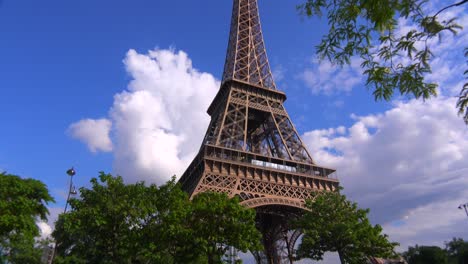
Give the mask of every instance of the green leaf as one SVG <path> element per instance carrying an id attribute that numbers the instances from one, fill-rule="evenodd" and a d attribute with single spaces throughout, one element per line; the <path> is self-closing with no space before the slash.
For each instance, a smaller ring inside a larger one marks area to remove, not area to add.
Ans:
<path id="1" fill-rule="evenodd" d="M 310 258 L 314 260 L 321 260 L 325 252 L 338 252 L 343 263 L 366 263 L 367 256 L 386 257 L 391 257 L 395 255 L 393 249 L 398 244 L 389 242 L 387 236 L 381 233 L 382 229 L 380 226 L 372 226 L 367 218 L 368 209 L 361 209 L 354 203 L 347 200 L 346 197 L 338 192 L 317 192 L 313 198 L 306 201 L 306 206 L 309 210 L 301 218 L 294 222 L 294 227 L 303 230 L 304 235 L 297 252 L 299 258 Z"/>
<path id="2" fill-rule="evenodd" d="M 361 66 L 367 78 L 366 87 L 373 91 L 374 100 L 392 100 L 395 95 L 399 94 L 424 100 L 437 96 L 436 89 L 439 83 L 431 83 L 427 78 L 431 70 L 431 63 L 434 56 L 428 44 L 432 39 L 437 38 L 442 42 L 442 35 L 447 31 L 455 35 L 462 29 L 455 16 L 440 22 L 438 15 L 449 8 L 456 8 L 468 3 L 463 1 L 447 6 L 434 14 L 427 13 L 428 0 L 403 0 L 399 1 L 385 0 L 332 0 L 307 0 L 296 8 L 305 16 L 326 15 L 329 27 L 328 31 L 322 38 L 316 49 L 319 58 L 328 60 L 333 64 L 339 65 L 350 64 L 352 57 L 359 57 L 363 59 Z M 466 84 L 461 90 L 457 104 L 458 112 L 468 124 L 466 89 Z M 403 18 L 417 27 L 401 36 L 395 36 L 396 32 L 403 31 L 398 28 L 398 21 Z M 380 69 L 391 69 L 384 72 Z"/>

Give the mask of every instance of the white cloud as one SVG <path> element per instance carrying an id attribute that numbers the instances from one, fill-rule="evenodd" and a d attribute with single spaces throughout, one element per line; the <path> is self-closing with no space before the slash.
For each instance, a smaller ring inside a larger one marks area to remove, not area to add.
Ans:
<path id="1" fill-rule="evenodd" d="M 161 184 L 175 174 L 179 177 L 198 151 L 209 122 L 209 117 L 206 111 L 218 89 L 220 84 L 211 74 L 200 72 L 193 67 L 191 61 L 183 51 L 165 50 L 158 49 L 150 51 L 146 54 L 141 54 L 133 50 L 128 51 L 124 63 L 131 80 L 126 90 L 114 96 L 114 102 L 108 119 L 112 121 L 114 145 L 113 152 L 115 173 L 121 175 L 128 181 L 134 182 L 140 180 Z"/>
<path id="2" fill-rule="evenodd" d="M 39 229 L 40 233 L 40 237 L 41 239 L 52 238 L 52 233 L 55 228 L 55 223 L 58 219 L 59 215 L 63 213 L 64 207 L 52 207 L 48 206 L 49 216 L 48 214 L 47 221 L 38 220 L 37 219 L 36 224 Z"/>
<path id="3" fill-rule="evenodd" d="M 334 65 L 327 61 L 323 61 L 313 60 L 311 66 L 307 68 L 297 77 L 306 83 L 304 84 L 315 94 L 324 93 L 322 94 L 330 95 L 342 92 L 350 92 L 352 88 L 361 83 L 363 79 L 362 76 L 359 59 L 353 58 L 350 65 L 346 65 L 342 67 Z"/>
<path id="4" fill-rule="evenodd" d="M 464 80 L 463 73 L 466 68 L 465 60 L 463 55 L 463 51 L 468 41 L 468 15 L 466 7 L 461 7 L 451 8 L 439 14 L 439 21 L 447 21 L 456 17 L 456 23 L 463 27 L 459 32 L 455 35 L 448 31 L 443 32 L 440 39 L 437 37 L 433 38 L 428 41 L 420 41 L 415 43 L 415 47 L 419 50 L 423 50 L 426 43 L 433 54 L 433 59 L 429 62 L 433 73 L 426 74 L 426 82 L 434 82 L 439 84 L 439 93 L 448 96 L 458 95 L 463 85 L 461 81 Z M 410 19 L 400 18 L 398 21 L 398 26 L 394 36 L 398 37 L 406 34 L 411 30 L 421 30 Z M 447 3 L 443 1 L 430 1 L 423 6 L 425 14 L 434 14 L 443 7 L 447 6 Z M 411 63 L 410 59 L 403 53 L 401 57 L 394 58 L 393 63 L 396 64 L 401 63 L 404 65 Z"/>
<path id="5" fill-rule="evenodd" d="M 50 236 L 52 232 L 52 228 L 48 223 L 41 221 L 36 223 L 39 228 L 41 234 L 41 238 L 46 238 Z"/>
<path id="6" fill-rule="evenodd" d="M 108 152 L 112 151 L 112 142 L 109 135 L 112 125 L 110 121 L 106 119 L 84 119 L 70 125 L 68 130 L 72 137 L 81 141 L 86 144 L 88 148 L 91 152 L 95 152 L 99 151 Z"/>
<path id="7" fill-rule="evenodd" d="M 325 165 L 337 168 L 341 182 L 350 198 L 357 201 L 362 207 L 370 207 L 372 222 L 383 224 L 385 232 L 389 233 L 393 239 L 401 243 L 401 251 L 416 243 L 439 245 L 455 236 L 468 239 L 468 229 L 459 227 L 466 225 L 466 216 L 456 207 L 461 203 L 468 202 L 468 130 L 456 113 L 454 99 L 447 98 L 458 94 L 464 82 L 463 71 L 467 68 L 463 56 L 463 49 L 468 41 L 468 14 L 464 8 L 458 8 L 443 13 L 443 19 L 458 17 L 459 24 L 466 28 L 456 35 L 445 33 L 441 42 L 436 38 L 429 43 L 434 55 L 431 65 L 433 72 L 427 75 L 427 80 L 439 83 L 439 93 L 443 97 L 425 102 L 413 101 L 396 103 L 392 109 L 384 113 L 364 116 L 351 116 L 355 121 L 353 125 L 344 129 L 326 129 L 307 132 L 304 137 L 316 161 Z M 354 86 L 362 84 L 353 83 L 354 78 L 359 78 L 361 71 L 355 61 L 353 66 L 335 70 L 328 64 L 306 68 L 300 78 L 315 92 L 328 95 L 351 91 Z M 398 36 L 415 27 L 408 20 L 400 19 Z M 351 85 L 339 85 L 349 79 Z M 436 9 L 432 4 L 439 5 L 431 1 L 429 8 Z"/>
<path id="8" fill-rule="evenodd" d="M 467 193 L 464 196 L 457 199 L 452 199 L 440 201 L 436 201 L 408 210 L 408 213 L 402 219 L 384 224 L 384 230 L 393 236 L 391 237 L 402 242 L 401 248 L 405 249 L 409 246 L 417 244 L 437 245 L 442 246 L 444 241 L 448 241 L 454 236 L 468 238 L 468 231 L 462 227 L 466 226 L 467 216 L 455 207 L 466 201 Z"/>
<path id="9" fill-rule="evenodd" d="M 394 239 L 406 245 L 410 243 L 432 243 L 433 239 L 441 243 L 453 236 L 463 236 L 468 239 L 468 231 L 460 232 L 458 225 L 462 222 L 463 215 L 456 207 L 468 198 L 468 130 L 456 113 L 454 99 L 442 98 L 425 102 L 413 100 L 405 103 L 401 102 L 395 104 L 394 108 L 382 114 L 361 117 L 353 116 L 355 123 L 349 128 L 318 130 L 305 133 L 304 137 L 317 163 L 337 168 L 342 186 L 351 199 L 358 201 L 361 207 L 371 207 L 371 216 L 375 223 L 384 224 L 385 230 Z"/>
<path id="10" fill-rule="evenodd" d="M 437 37 L 431 39 L 426 43 L 434 55 L 430 63 L 433 72 L 427 74 L 425 81 L 430 82 L 434 82 L 439 84 L 439 93 L 446 96 L 454 96 L 458 95 L 465 81 L 463 73 L 466 69 L 465 59 L 463 55 L 463 51 L 468 41 L 468 13 L 466 7 L 461 6 L 442 12 L 439 16 L 440 21 L 446 21 L 456 17 L 456 23 L 464 28 L 455 35 L 447 31 L 442 33 L 440 39 Z M 312 65 L 304 69 L 298 76 L 304 83 L 315 94 L 333 95 L 339 93 L 350 93 L 355 86 L 362 86 L 364 81 L 363 70 L 360 66 L 361 60 L 355 57 L 351 59 L 351 64 L 340 67 L 332 64 L 326 60 L 320 62 L 313 60 Z M 422 30 L 413 23 L 411 19 L 399 18 L 398 25 L 394 33 L 397 37 L 405 35 L 411 30 Z M 448 3 L 443 1 L 430 1 L 424 6 L 426 14 L 434 14 Z M 411 61 L 404 53 L 399 57 L 395 57 L 392 62 L 396 64 L 408 65 Z M 423 50 L 426 41 L 416 42 L 415 47 L 419 50 Z M 375 43 L 376 49 L 378 48 L 380 43 Z"/>

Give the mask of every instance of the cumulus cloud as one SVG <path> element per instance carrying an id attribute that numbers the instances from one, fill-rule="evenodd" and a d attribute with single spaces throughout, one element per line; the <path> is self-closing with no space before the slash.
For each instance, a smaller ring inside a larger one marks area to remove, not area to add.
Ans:
<path id="1" fill-rule="evenodd" d="M 450 32 L 443 32 L 439 38 L 432 38 L 427 42 L 421 41 L 415 43 L 415 47 L 421 51 L 426 43 L 434 55 L 430 64 L 432 68 L 432 72 L 426 75 L 426 81 L 431 82 L 439 83 L 439 93 L 448 96 L 458 95 L 462 87 L 463 73 L 466 68 L 465 60 L 463 55 L 463 51 L 468 41 L 468 31 L 464 30 L 468 27 L 468 14 L 466 8 L 450 8 L 439 15 L 439 21 L 447 21 L 455 17 L 457 23 L 464 28 L 455 35 Z M 411 30 L 420 30 L 414 25 L 410 19 L 400 18 L 398 21 L 398 26 L 395 35 L 398 36 L 406 35 Z M 443 1 L 430 1 L 424 6 L 426 14 L 434 14 L 448 3 Z M 405 65 L 411 62 L 408 57 L 404 55 L 395 59 L 393 63 L 401 63 Z"/>
<path id="2" fill-rule="evenodd" d="M 55 228 L 55 223 L 58 219 L 59 215 L 63 213 L 64 207 L 48 206 L 49 216 L 48 214 L 47 221 L 38 220 L 37 219 L 36 224 L 40 232 L 40 238 L 42 239 L 51 238 L 52 233 Z"/>
<path id="3" fill-rule="evenodd" d="M 304 134 L 304 141 L 309 145 L 315 159 L 321 164 L 338 168 L 341 183 L 350 198 L 359 202 L 362 207 L 371 207 L 371 216 L 375 223 L 385 224 L 385 230 L 396 240 L 400 240 L 406 245 L 411 242 L 425 243 L 423 234 L 432 234 L 431 239 L 436 240 L 440 243 L 452 236 L 468 235 L 467 231 L 461 233 L 456 224 L 460 224 L 464 215 L 456 208 L 468 195 L 468 162 L 468 130 L 456 113 L 454 107 L 455 99 L 440 98 L 426 102 L 417 101 L 401 102 L 395 104 L 394 108 L 384 113 L 365 116 L 352 116 L 356 122 L 348 128 L 343 127 L 311 131 Z"/>
<path id="4" fill-rule="evenodd" d="M 52 233 L 52 227 L 47 223 L 42 221 L 37 223 L 36 223 L 39 228 L 41 234 L 41 238 L 45 238 L 49 237 Z"/>
<path id="5" fill-rule="evenodd" d="M 156 49 L 144 54 L 139 53 L 134 50 L 129 50 L 124 60 L 124 64 L 131 79 L 127 89 L 115 95 L 113 105 L 110 110 L 106 128 L 110 128 L 112 124 L 114 167 L 115 172 L 131 182 L 142 180 L 159 184 L 163 183 L 173 175 L 180 176 L 197 153 L 209 121 L 209 117 L 206 111 L 218 89 L 220 84 L 211 74 L 200 72 L 192 66 L 192 62 L 184 51 Z M 102 135 L 92 134 L 102 140 Z"/>
<path id="6" fill-rule="evenodd" d="M 87 145 L 88 149 L 92 152 L 96 152 L 100 151 L 104 152 L 108 152 L 112 151 L 112 142 L 109 135 L 112 125 L 110 121 L 106 119 L 84 119 L 70 125 L 68 130 L 72 137 L 81 141 Z"/>

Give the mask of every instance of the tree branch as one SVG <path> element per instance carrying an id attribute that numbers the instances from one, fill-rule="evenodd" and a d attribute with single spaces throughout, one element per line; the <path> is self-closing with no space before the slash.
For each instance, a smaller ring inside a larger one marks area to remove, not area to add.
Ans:
<path id="1" fill-rule="evenodd" d="M 456 6 L 460 6 L 464 4 L 468 3 L 468 0 L 463 0 L 459 2 L 445 7 L 440 10 L 433 16 L 434 18 L 440 14 L 442 12 L 448 9 Z"/>

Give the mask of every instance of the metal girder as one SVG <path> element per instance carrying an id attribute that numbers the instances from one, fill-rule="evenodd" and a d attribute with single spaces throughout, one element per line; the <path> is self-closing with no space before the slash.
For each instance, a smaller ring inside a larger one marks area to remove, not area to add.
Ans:
<path id="1" fill-rule="evenodd" d="M 214 143 L 219 146 L 237 149 L 247 150 L 268 156 L 277 157 L 292 160 L 311 163 L 313 164 L 313 160 L 308 152 L 284 107 L 281 99 L 275 98 L 270 94 L 261 94 L 255 93 L 255 88 L 251 87 L 239 86 L 235 83 L 231 83 L 231 85 L 224 88 L 230 90 L 225 101 L 225 106 L 220 108 L 225 110 L 223 111 L 219 110 L 213 114 L 209 129 L 205 138 L 205 143 Z"/>
<path id="2" fill-rule="evenodd" d="M 234 0 L 229 41 L 226 59 L 223 76 L 223 82 L 230 80 L 238 80 L 258 85 L 270 89 L 276 89 L 276 88 L 270 68 L 263 39 L 258 11 L 257 0 Z"/>
<path id="3" fill-rule="evenodd" d="M 301 233 L 288 227 L 288 220 L 300 214 L 305 208 L 305 200 L 314 198 L 317 192 L 338 190 L 339 181 L 332 176 L 336 170 L 315 164 L 301 139 L 284 106 L 286 95 L 277 89 L 273 80 L 266 53 L 258 13 L 257 0 L 233 0 L 234 4 L 228 48 L 221 87 L 208 110 L 211 120 L 198 154 L 179 180 L 184 190 L 192 197 L 199 193 L 209 191 L 226 193 L 231 197 L 238 196 L 244 206 L 256 209 L 258 227 L 262 233 L 265 251 L 255 253 L 258 263 L 291 263 L 295 244 Z"/>

